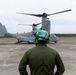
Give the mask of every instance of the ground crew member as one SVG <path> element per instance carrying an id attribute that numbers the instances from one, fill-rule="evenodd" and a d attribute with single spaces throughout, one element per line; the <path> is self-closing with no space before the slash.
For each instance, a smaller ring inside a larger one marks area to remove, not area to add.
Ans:
<path id="1" fill-rule="evenodd" d="M 27 51 L 24 55 L 21 61 L 20 60 L 19 69 L 20 75 L 28 75 L 27 70 L 26 72 L 26 67 L 28 64 L 30 69 L 31 75 L 62 75 L 64 73 L 65 69 L 61 58 L 58 52 L 53 49 L 48 47 L 46 44 L 48 40 L 49 36 L 47 32 L 47 31 L 42 30 L 38 30 L 36 34 L 36 47 L 33 48 Z M 55 73 L 54 71 L 55 66 L 56 64 L 57 69 Z"/>

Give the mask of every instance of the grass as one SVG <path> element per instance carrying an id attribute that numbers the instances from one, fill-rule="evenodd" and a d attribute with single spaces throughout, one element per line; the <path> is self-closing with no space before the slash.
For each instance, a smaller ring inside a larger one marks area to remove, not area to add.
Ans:
<path id="1" fill-rule="evenodd" d="M 15 39 L 12 37 L 0 37 L 0 39 Z"/>

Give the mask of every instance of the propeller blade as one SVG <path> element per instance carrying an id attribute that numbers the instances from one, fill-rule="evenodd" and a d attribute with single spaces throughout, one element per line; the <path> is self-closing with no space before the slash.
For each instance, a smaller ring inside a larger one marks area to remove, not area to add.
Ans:
<path id="1" fill-rule="evenodd" d="M 33 26 L 33 24 L 19 24 L 17 25 L 29 26 Z"/>
<path id="2" fill-rule="evenodd" d="M 25 25 L 32 26 L 36 26 L 42 23 L 38 23 L 36 24 L 17 24 L 20 25 Z"/>
<path id="3" fill-rule="evenodd" d="M 67 10 L 66 10 L 54 13 L 46 15 L 48 16 L 58 14 L 71 11 L 73 10 L 69 9 Z"/>
<path id="4" fill-rule="evenodd" d="M 36 24 L 34 25 L 37 25 L 42 24 L 40 23 Z"/>
<path id="5" fill-rule="evenodd" d="M 29 25 L 27 24 L 17 24 L 20 25 Z"/>
<path id="6" fill-rule="evenodd" d="M 29 15 L 39 17 L 45 17 L 53 15 L 62 13 L 71 11 L 73 10 L 69 9 L 67 10 L 66 10 L 54 13 L 50 14 L 45 13 L 41 14 L 33 14 L 23 13 L 19 13 L 17 14 Z"/>
<path id="7" fill-rule="evenodd" d="M 33 14 L 23 13 L 19 13 L 17 14 L 29 15 L 33 16 L 42 17 L 42 14 Z"/>

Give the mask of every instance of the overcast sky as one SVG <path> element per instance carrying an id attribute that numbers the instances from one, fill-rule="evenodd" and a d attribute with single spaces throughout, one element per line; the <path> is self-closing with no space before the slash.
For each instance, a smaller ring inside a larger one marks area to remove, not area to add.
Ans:
<path id="1" fill-rule="evenodd" d="M 17 24 L 28 24 L 39 23 L 41 22 L 41 18 L 39 18 L 31 16 L 19 14 L 17 14 L 18 12 L 23 13 L 42 14 L 43 12 L 47 12 L 45 13 L 49 14 L 65 10 L 70 9 L 72 9 L 72 11 L 68 12 L 55 15 L 51 16 L 49 16 L 49 18 L 51 21 L 51 33 L 76 33 L 76 0 L 0 0 L 0 23 L 1 21 L 2 25 L 5 25 L 8 31 L 9 32 L 13 33 L 20 32 L 18 33 L 23 32 L 28 32 L 32 30 L 32 27 L 28 26 L 20 26 Z M 40 27 L 39 25 L 38 29 Z"/>

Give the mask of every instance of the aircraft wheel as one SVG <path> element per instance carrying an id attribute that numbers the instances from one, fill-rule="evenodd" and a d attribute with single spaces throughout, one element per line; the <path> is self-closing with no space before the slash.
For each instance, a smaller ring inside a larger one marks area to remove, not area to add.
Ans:
<path id="1" fill-rule="evenodd" d="M 57 41 L 54 42 L 57 43 Z"/>

